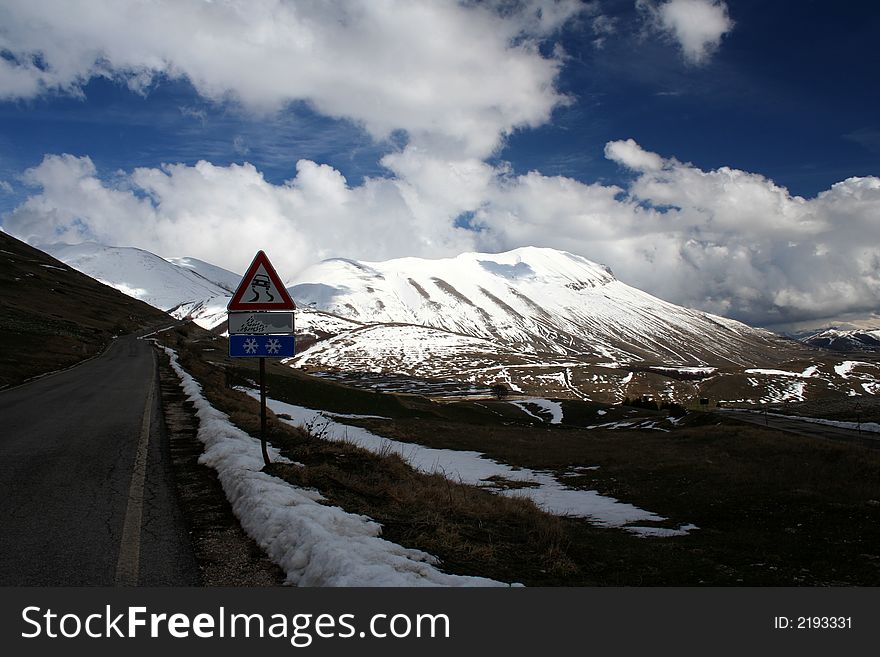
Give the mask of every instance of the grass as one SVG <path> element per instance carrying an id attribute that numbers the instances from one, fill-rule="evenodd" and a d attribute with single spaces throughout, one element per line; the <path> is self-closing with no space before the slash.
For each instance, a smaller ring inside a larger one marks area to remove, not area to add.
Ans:
<path id="1" fill-rule="evenodd" d="M 500 497 L 483 490 L 450 481 L 439 475 L 427 475 L 415 472 L 397 455 L 378 455 L 348 444 L 327 442 L 280 422 L 269 412 L 268 439 L 290 459 L 305 464 L 305 468 L 277 463 L 268 467 L 269 472 L 299 486 L 317 488 L 333 504 L 353 513 L 368 515 L 382 525 L 384 538 L 409 547 L 424 550 L 440 558 L 445 571 L 459 574 L 480 575 L 508 581 L 539 582 L 543 572 L 562 577 L 577 571 L 565 552 L 561 520 L 538 510 L 530 501 Z M 259 431 L 259 404 L 249 396 L 228 387 L 229 377 L 226 372 L 202 359 L 198 344 L 189 340 L 196 329 L 163 335 L 163 340 L 178 351 L 181 365 L 198 379 L 212 405 L 227 413 L 233 423 L 255 436 Z M 410 413 L 398 402 L 386 399 L 379 407 Z M 361 399 L 364 403 L 373 402 L 374 393 L 366 393 Z M 320 389 L 329 390 L 323 382 L 318 382 Z M 277 390 L 278 381 L 273 380 L 273 389 Z"/>
<path id="2" fill-rule="evenodd" d="M 465 431 L 450 424 L 418 425 L 410 421 L 384 422 L 374 420 L 358 422 L 383 435 L 438 447 L 481 450 L 492 457 L 511 464 L 554 471 L 571 487 L 594 490 L 669 517 L 677 524 L 694 523 L 701 529 L 683 538 L 641 541 L 656 553 L 648 555 L 623 540 L 607 540 L 615 548 L 604 552 L 628 555 L 629 563 L 614 575 L 622 582 L 633 583 L 623 573 L 643 562 L 640 583 L 665 584 L 704 583 L 762 585 L 823 584 L 879 584 L 880 575 L 880 453 L 856 446 L 835 444 L 741 424 L 716 421 L 708 414 L 691 426 L 668 432 L 506 427 L 502 429 L 472 426 Z M 599 465 L 597 469 L 566 477 L 572 465 Z M 571 530 L 597 546 L 598 540 L 573 526 Z M 656 556 L 671 552 L 660 568 Z"/>
<path id="3" fill-rule="evenodd" d="M 373 455 L 348 445 L 324 442 L 270 418 L 270 437 L 291 459 L 307 464 L 305 469 L 273 464 L 272 471 L 294 483 L 316 487 L 333 503 L 381 522 L 387 539 L 440 556 L 447 571 L 546 586 L 569 585 L 880 585 L 880 451 L 802 437 L 726 420 L 712 413 L 692 413 L 673 431 L 586 429 L 582 427 L 541 425 L 502 401 L 436 403 L 418 396 L 377 394 L 307 377 L 277 364 L 269 368 L 269 395 L 296 404 L 344 412 L 380 415 L 391 419 L 363 419 L 356 423 L 384 436 L 434 447 L 477 450 L 511 465 L 553 471 L 570 486 L 594 490 L 670 518 L 669 527 L 692 522 L 700 528 L 685 537 L 643 539 L 618 529 L 598 528 L 583 520 L 550 516 L 524 502 L 411 471 L 398 457 Z M 191 330 L 171 334 L 188 368 L 206 384 L 210 399 L 244 429 L 257 433 L 257 403 L 225 386 L 255 375 L 242 361 L 231 362 L 223 354 L 223 342 Z M 565 403 L 580 424 L 631 417 L 632 408 L 612 407 L 600 416 L 596 404 Z M 574 466 L 600 466 L 594 470 L 571 472 Z"/>

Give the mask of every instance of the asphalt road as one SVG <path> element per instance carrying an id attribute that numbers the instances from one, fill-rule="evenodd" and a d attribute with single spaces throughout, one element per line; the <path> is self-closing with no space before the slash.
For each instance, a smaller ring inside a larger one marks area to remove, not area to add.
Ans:
<path id="1" fill-rule="evenodd" d="M 800 435 L 857 443 L 872 448 L 880 448 L 880 435 L 872 433 L 848 429 L 815 423 L 784 417 L 775 416 L 771 414 L 766 415 L 737 409 L 718 409 L 721 413 L 738 420 Z"/>
<path id="2" fill-rule="evenodd" d="M 67 586 L 71 585 L 128 586 L 196 585 L 199 577 L 192 548 L 176 499 L 160 412 L 155 357 L 149 343 L 129 336 L 117 339 L 103 355 L 78 366 L 0 394 L 0 585 Z"/>

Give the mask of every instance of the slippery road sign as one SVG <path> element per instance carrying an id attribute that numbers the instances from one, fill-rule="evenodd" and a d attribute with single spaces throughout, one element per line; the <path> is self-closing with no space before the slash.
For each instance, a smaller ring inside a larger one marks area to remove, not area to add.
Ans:
<path id="1" fill-rule="evenodd" d="M 295 310 L 296 306 L 284 286 L 274 268 L 263 251 L 259 251 L 243 277 L 242 280 L 227 307 L 227 311 L 290 311 Z"/>
<path id="2" fill-rule="evenodd" d="M 290 335 L 229 335 L 229 357 L 285 358 L 294 356 L 294 336 Z"/>

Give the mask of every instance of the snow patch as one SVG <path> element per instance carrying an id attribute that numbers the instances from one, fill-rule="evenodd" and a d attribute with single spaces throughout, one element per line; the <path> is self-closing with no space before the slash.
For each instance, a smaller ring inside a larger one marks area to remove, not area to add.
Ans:
<path id="1" fill-rule="evenodd" d="M 716 372 L 718 368 L 712 367 L 675 367 L 655 366 L 651 366 L 650 370 L 654 371 L 696 375 L 710 375 Z"/>
<path id="2" fill-rule="evenodd" d="M 870 366 L 869 363 L 858 361 L 844 361 L 838 365 L 834 366 L 834 369 L 837 374 L 843 378 L 849 378 L 852 371 L 856 366 Z"/>
<path id="3" fill-rule="evenodd" d="M 560 403 L 544 399 L 536 398 L 531 398 L 525 400 L 509 402 L 519 408 L 529 415 L 543 422 L 546 421 L 543 417 L 536 415 L 530 411 L 527 407 L 529 405 L 537 407 L 551 416 L 550 424 L 561 424 L 563 417 L 562 407 Z"/>
<path id="4" fill-rule="evenodd" d="M 691 530 L 698 529 L 697 525 L 688 524 L 677 528 L 669 528 L 642 526 L 630 526 L 626 527 L 627 530 L 642 537 L 670 537 L 687 535 Z"/>
<path id="5" fill-rule="evenodd" d="M 292 425 L 308 426 L 323 439 L 350 443 L 376 453 L 399 455 L 415 469 L 430 474 L 439 473 L 451 480 L 485 488 L 499 494 L 530 499 L 543 510 L 557 515 L 583 517 L 600 526 L 630 529 L 626 525 L 636 522 L 661 522 L 666 518 L 592 491 L 572 489 L 560 483 L 551 473 L 523 468 L 514 468 L 495 461 L 478 452 L 430 448 L 416 444 L 397 441 L 379 436 L 359 427 L 345 425 L 333 421 L 322 412 L 267 398 L 267 404 L 275 413 L 290 416 L 292 420 L 281 420 Z M 508 481 L 523 482 L 529 486 L 520 489 L 494 488 L 491 479 L 497 477 Z M 257 392 L 248 389 L 247 393 L 256 398 Z"/>
<path id="6" fill-rule="evenodd" d="M 814 368 L 808 368 L 802 373 L 774 369 L 750 368 L 743 371 L 746 374 L 757 374 L 775 376 L 779 376 L 797 378 L 807 378 L 813 375 L 807 372 Z"/>
<path id="7" fill-rule="evenodd" d="M 232 424 L 226 415 L 211 406 L 201 393 L 201 386 L 178 364 L 176 352 L 166 347 L 166 351 L 186 393 L 194 404 L 199 421 L 198 437 L 206 449 L 198 461 L 214 468 L 237 517 L 245 530 L 285 572 L 287 584 L 305 586 L 506 586 L 500 582 L 485 578 L 445 574 L 436 569 L 437 558 L 419 550 L 409 549 L 380 538 L 381 526 L 366 516 L 348 513 L 340 508 L 322 505 L 320 492 L 295 486 L 262 472 L 263 464 L 259 442 Z M 272 460 L 281 460 L 280 454 L 270 446 Z"/>

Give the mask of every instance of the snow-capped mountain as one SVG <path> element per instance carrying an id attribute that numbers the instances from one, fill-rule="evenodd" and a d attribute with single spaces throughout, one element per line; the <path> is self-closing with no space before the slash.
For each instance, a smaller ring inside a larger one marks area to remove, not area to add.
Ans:
<path id="1" fill-rule="evenodd" d="M 89 242 L 72 245 L 66 244 L 45 245 L 40 248 L 70 266 L 106 284 L 179 318 L 191 318 L 206 328 L 212 328 L 226 319 L 226 305 L 231 294 L 229 284 L 237 285 L 240 276 L 216 266 L 191 258 L 164 259 L 150 252 L 130 247 L 114 247 Z"/>
<path id="2" fill-rule="evenodd" d="M 764 403 L 820 397 L 876 394 L 880 389 L 880 367 L 862 362 L 857 374 L 847 361 L 824 357 L 812 347 L 742 323 L 671 304 L 619 282 L 607 268 L 571 253 L 541 248 L 522 248 L 499 254 L 466 253 L 453 258 L 433 260 L 407 258 L 377 263 L 335 259 L 316 264 L 299 275 L 290 290 L 297 303 L 361 323 L 350 330 L 334 331 L 290 361 L 290 365 L 359 385 L 435 395 L 454 394 L 502 383 L 516 393 L 617 402 L 644 395 L 681 402 L 701 397 L 743 403 Z"/>
<path id="3" fill-rule="evenodd" d="M 848 352 L 871 351 L 880 351 L 880 329 L 866 330 L 861 329 L 850 330 L 829 329 L 804 338 L 803 342 L 810 345 L 836 351 Z"/>
<path id="4" fill-rule="evenodd" d="M 401 324 L 422 326 L 490 341 L 525 355 L 545 354 L 586 357 L 596 362 L 654 362 L 685 366 L 742 365 L 783 360 L 799 347 L 769 332 L 748 327 L 742 323 L 677 306 L 619 282 L 608 269 L 579 256 L 554 249 L 526 247 L 499 254 L 466 253 L 453 258 L 433 260 L 406 258 L 377 263 L 339 259 L 327 260 L 304 271 L 290 289 L 296 302 L 366 324 Z"/>
<path id="5" fill-rule="evenodd" d="M 647 394 L 659 399 L 684 400 L 705 397 L 727 401 L 762 403 L 822 397 L 880 393 L 880 366 L 871 362 L 843 360 L 810 346 L 738 322 L 677 306 L 623 284 L 606 268 L 576 255 L 551 249 L 523 248 L 500 254 L 465 253 L 454 258 L 433 260 L 408 258 L 373 263 L 333 258 L 301 272 L 289 289 L 296 303 L 297 356 L 287 362 L 293 367 L 374 388 L 441 395 L 488 391 L 488 386 L 503 383 L 516 393 L 617 402 Z M 241 279 L 237 274 L 192 258 L 164 259 L 140 249 L 101 246 L 95 243 L 44 248 L 68 265 L 180 318 L 190 318 L 212 331 L 224 331 L 227 303 Z"/>
<path id="6" fill-rule="evenodd" d="M 194 272 L 203 278 L 217 285 L 230 293 L 234 293 L 241 280 L 241 275 L 198 259 L 189 257 L 169 257 L 164 259 L 177 266 Z"/>

